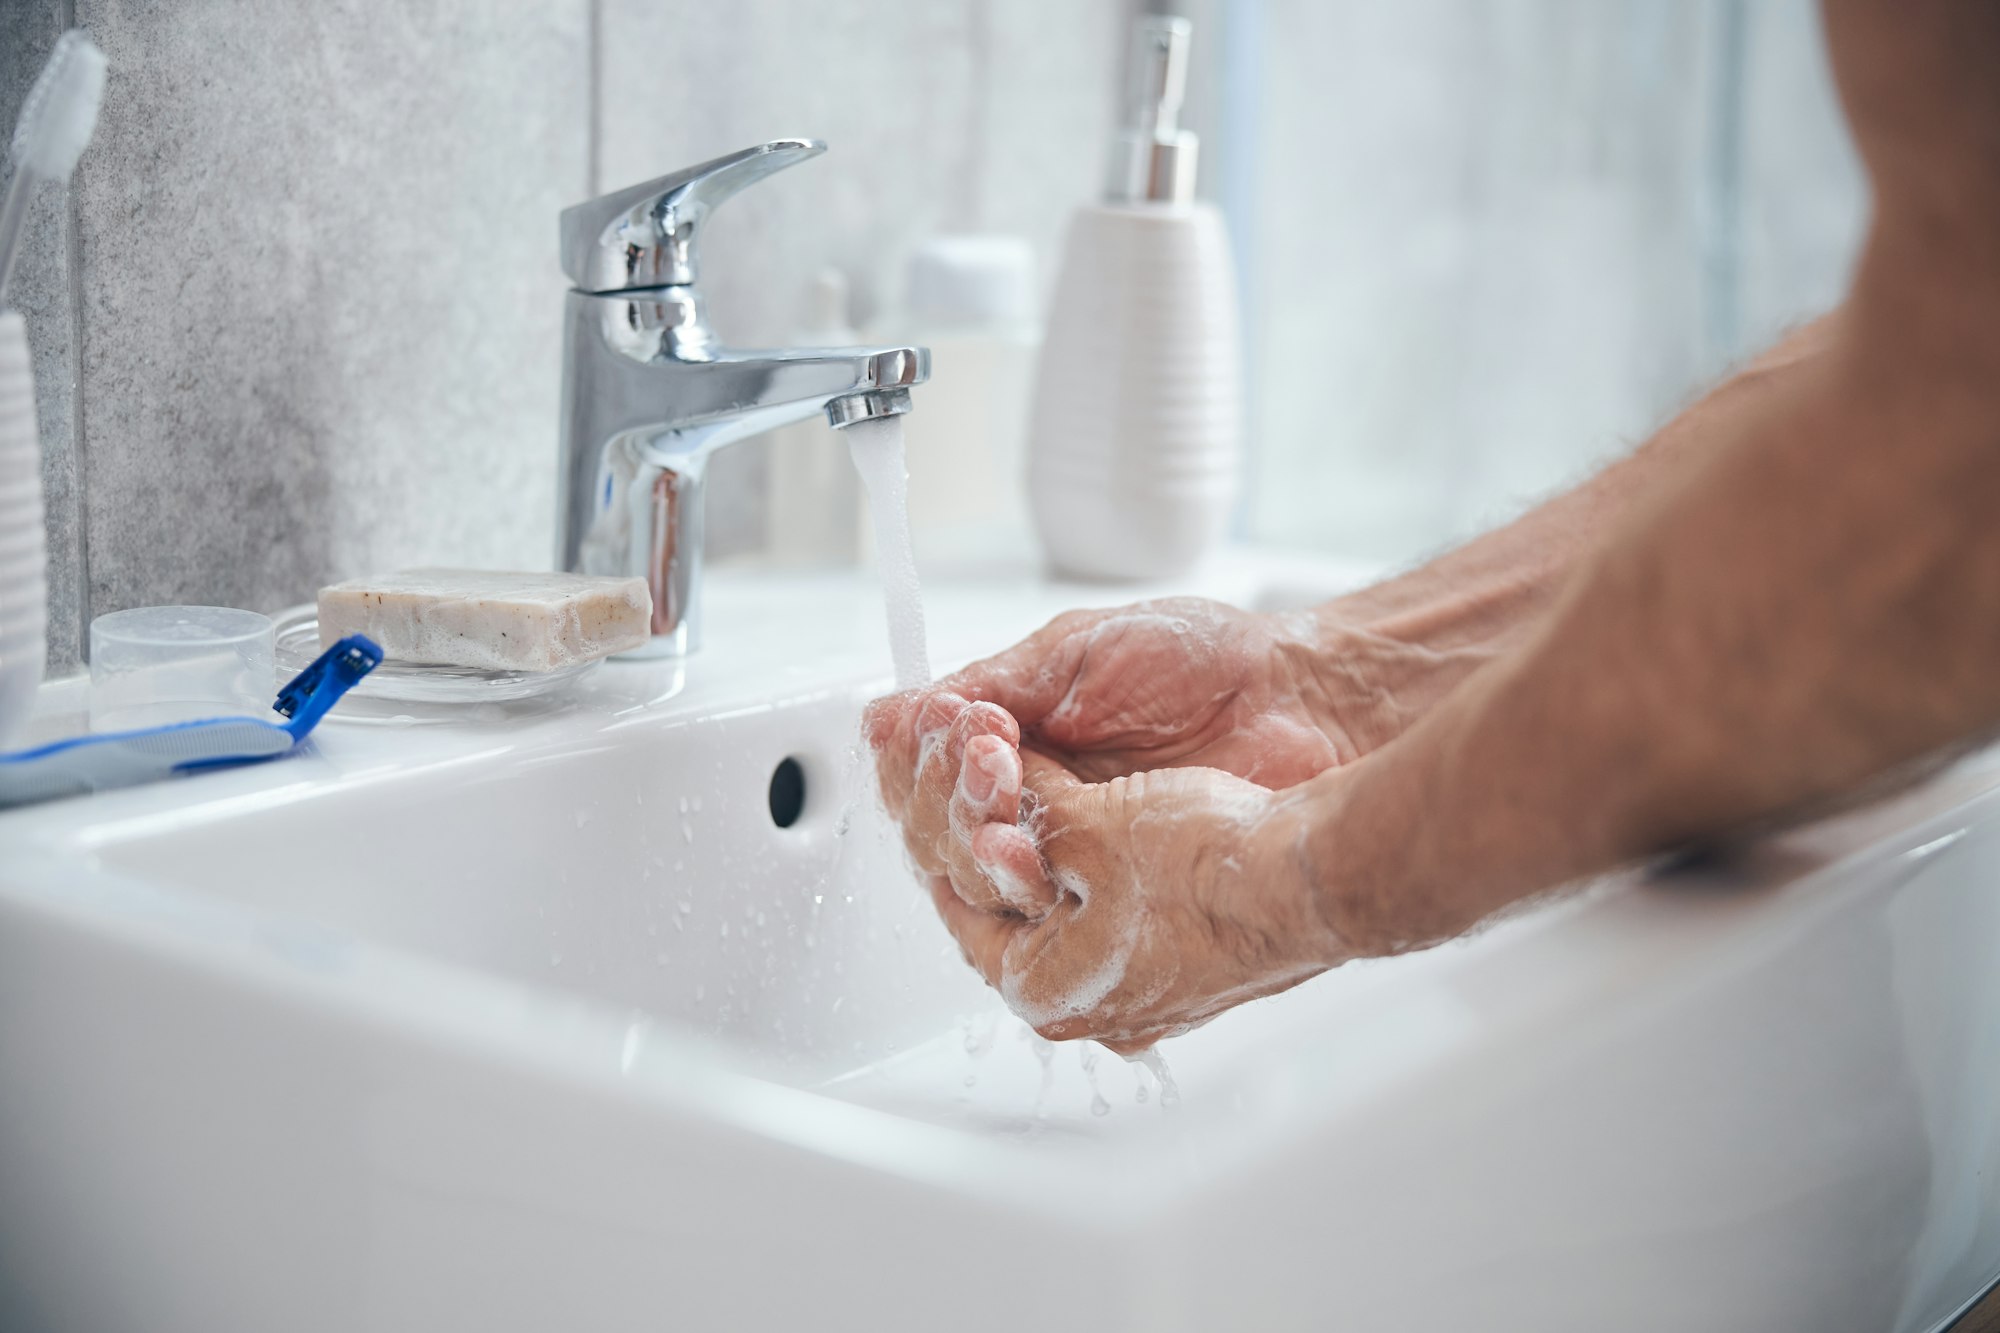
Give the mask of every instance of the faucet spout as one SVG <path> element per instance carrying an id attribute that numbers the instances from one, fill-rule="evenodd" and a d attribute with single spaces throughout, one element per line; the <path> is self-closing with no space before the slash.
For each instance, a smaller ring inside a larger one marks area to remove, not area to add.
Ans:
<path id="1" fill-rule="evenodd" d="M 818 140 L 788 138 L 751 147 L 570 208 L 561 217 L 562 264 L 574 284 L 566 306 L 557 558 L 566 571 L 645 577 L 654 598 L 652 656 L 681 655 L 699 647 L 703 477 L 707 458 L 725 445 L 822 412 L 835 428 L 911 410 L 910 389 L 929 377 L 929 352 L 918 346 L 734 350 L 721 346 L 710 329 L 698 283 L 698 241 L 713 211 L 736 191 L 825 151 Z"/>
<path id="2" fill-rule="evenodd" d="M 899 402 L 898 412 L 910 409 L 909 387 L 929 378 L 929 352 L 917 346 L 869 347 L 718 352 L 712 361 L 687 363 L 674 415 L 682 420 L 676 428 L 684 444 L 697 444 L 705 451 L 825 412 L 836 402 Z M 845 425 L 852 418 L 832 419 L 830 424 Z"/>
<path id="3" fill-rule="evenodd" d="M 679 656 L 699 648 L 704 475 L 707 458 L 729 444 L 823 412 L 834 426 L 910 410 L 910 388 L 929 378 L 929 350 L 911 346 L 738 350 L 719 346 L 709 337 L 695 293 L 683 288 L 609 293 L 570 292 L 566 324 L 559 560 L 565 570 L 646 578 L 653 597 L 653 643 L 640 655 Z"/>

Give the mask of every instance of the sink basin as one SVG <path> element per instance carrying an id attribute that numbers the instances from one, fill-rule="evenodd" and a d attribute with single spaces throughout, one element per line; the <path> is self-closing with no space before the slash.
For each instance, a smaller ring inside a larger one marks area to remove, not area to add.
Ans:
<path id="1" fill-rule="evenodd" d="M 271 765 L 0 815 L 0 1328 L 170 1330 L 832 1328 L 1131 1329 L 1474 1327 L 1485 1329 L 1935 1329 L 2000 1273 L 2000 766 L 1984 755 L 1896 801 L 1768 841 L 1736 862 L 1607 880 L 1436 951 L 1350 966 L 1162 1047 L 1176 1089 L 1096 1048 L 1037 1041 L 971 976 L 913 884 L 852 752 L 857 711 L 887 678 L 878 599 L 866 580 L 714 579 L 708 650 L 687 664 L 611 663 L 560 703 L 487 706 L 475 716 L 334 717 L 309 753 Z M 947 662 L 1011 639 L 1066 604 L 1122 597 L 1017 581 L 931 590 L 935 655 Z M 1193 588 L 1246 603 L 1291 604 L 1349 573 L 1243 556 Z"/>

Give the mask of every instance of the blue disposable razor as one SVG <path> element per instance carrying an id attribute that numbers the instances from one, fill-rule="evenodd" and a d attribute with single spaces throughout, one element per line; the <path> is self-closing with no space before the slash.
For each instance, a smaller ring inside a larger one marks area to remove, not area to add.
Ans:
<path id="1" fill-rule="evenodd" d="M 143 783 L 192 772 L 264 761 L 288 753 L 303 741 L 340 698 L 383 661 L 383 649 L 362 635 L 350 635 L 337 642 L 280 690 L 273 709 L 289 720 L 282 724 L 250 717 L 224 717 L 73 738 L 0 756 L 0 807 Z"/>

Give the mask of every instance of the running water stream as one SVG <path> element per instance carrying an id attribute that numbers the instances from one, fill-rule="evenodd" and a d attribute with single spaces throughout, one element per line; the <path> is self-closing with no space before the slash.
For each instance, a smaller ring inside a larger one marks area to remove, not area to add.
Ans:
<path id="1" fill-rule="evenodd" d="M 896 687 L 900 691 L 927 685 L 931 682 L 921 591 L 914 560 L 907 503 L 908 482 L 903 428 L 900 415 L 857 421 L 842 430 L 854 465 L 868 495 L 883 586 Z M 836 837 L 844 841 L 862 793 L 859 777 L 866 745 L 858 738 L 845 759 L 838 781 L 842 804 L 834 826 Z M 815 904 L 820 903 L 839 869 L 844 844 L 841 840 L 815 887 Z"/>
<path id="2" fill-rule="evenodd" d="M 931 683 L 921 590 L 914 559 L 907 502 L 908 484 L 903 426 L 900 415 L 861 420 L 843 428 L 853 462 L 867 492 L 884 595 L 896 687 L 901 692 Z M 1149 1050 L 1131 1058 L 1150 1072 L 1157 1084 L 1161 1109 L 1172 1110 L 1179 1101 L 1179 1091 L 1157 1050 Z M 1098 1083 L 1096 1045 L 1085 1042 L 1079 1049 L 1081 1066 L 1092 1094 L 1091 1115 L 1106 1116 L 1112 1110 Z M 857 793 L 853 788 L 858 755 L 852 755 L 840 782 L 846 797 L 835 831 L 844 836 Z M 1038 1119 L 1053 1080 L 1050 1047 L 1036 1038 L 1036 1053 L 1043 1070 L 1033 1114 Z M 965 1057 L 979 1057 L 991 1043 L 990 1030 L 983 1041 L 974 1042 L 969 1035 L 961 1045 Z M 822 894 L 838 863 L 838 851 L 821 884 Z M 974 1088 L 977 1075 L 966 1073 L 961 1086 Z M 1137 1084 L 1137 1101 L 1148 1100 L 1144 1082 Z M 895 1062 L 908 1068 L 909 1056 Z"/>
<path id="3" fill-rule="evenodd" d="M 920 587 L 913 556 L 907 501 L 908 484 L 902 417 L 894 415 L 858 421 L 844 428 L 851 456 L 868 494 L 879 565 L 884 588 L 891 649 L 897 688 L 901 692 L 931 683 Z"/>

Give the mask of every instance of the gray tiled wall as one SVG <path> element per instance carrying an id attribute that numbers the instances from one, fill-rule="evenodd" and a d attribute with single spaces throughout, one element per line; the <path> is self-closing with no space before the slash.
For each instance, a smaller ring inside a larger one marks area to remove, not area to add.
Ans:
<path id="1" fill-rule="evenodd" d="M 784 338 L 806 276 L 830 261 L 853 274 L 861 316 L 891 297 L 907 246 L 932 228 L 1006 227 L 1050 243 L 1069 208 L 1094 188 L 1110 106 L 1107 78 L 1127 0 L 761 0 L 704 6 L 625 0 L 447 0 L 415 6 L 344 0 L 273 6 L 250 0 L 0 0 L 0 110 L 9 120 L 57 32 L 80 24 L 107 50 L 111 73 L 100 129 L 66 198 L 41 199 L 16 289 L 37 356 L 53 547 L 51 670 L 74 669 L 90 616 L 130 605 L 185 600 L 278 609 L 333 578 L 426 561 L 540 567 L 550 551 L 562 282 L 554 250 L 556 213 L 582 197 L 770 136 L 826 137 L 833 153 L 731 204 L 708 252 L 715 318 L 725 335 L 750 342 Z M 760 453 L 751 448 L 719 465 L 711 490 L 713 546 L 727 553 L 761 536 Z"/>
<path id="2" fill-rule="evenodd" d="M 1861 181 L 1829 83 L 1811 0 L 1410 0 L 1240 0 L 1229 12 L 1255 22 L 1253 70 L 1238 73 L 1259 154 L 1249 208 L 1238 213 L 1256 355 L 1251 367 L 1253 460 L 1246 521 L 1257 539 L 1407 561 L 1463 536 L 1641 439 L 1726 365 L 1838 298 L 1864 215 Z"/>
<path id="3" fill-rule="evenodd" d="M 833 151 L 729 204 L 704 255 L 715 322 L 743 343 L 784 339 L 808 274 L 830 262 L 850 272 L 862 321 L 894 301 L 908 248 L 934 230 L 1014 230 L 1037 243 L 1047 281 L 1067 212 L 1097 189 L 1124 19 L 1142 0 L 451 0 L 267 5 L 251 0 L 0 0 L 0 114 L 9 118 L 56 33 L 78 22 L 108 50 L 112 74 L 100 132 L 66 198 L 42 198 L 15 290 L 36 348 L 51 520 L 52 668 L 74 668 L 90 615 L 144 602 L 207 601 L 276 610 L 336 577 L 423 561 L 538 566 L 549 557 L 562 281 L 553 252 L 557 211 L 583 196 L 771 136 L 818 135 Z M 1550 485 L 1646 429 L 1728 358 L 1836 294 L 1859 224 L 1861 193 L 1826 81 L 1809 0 L 1147 0 L 1197 17 L 1204 189 L 1229 207 L 1245 263 L 1254 445 L 1247 531 L 1261 539 L 1402 557 L 1465 531 L 1507 498 Z M 711 551 L 727 555 L 759 544 L 766 453 L 754 443 L 723 454 L 710 477 Z M 1741 83 L 1726 77 L 1733 31 Z"/>

